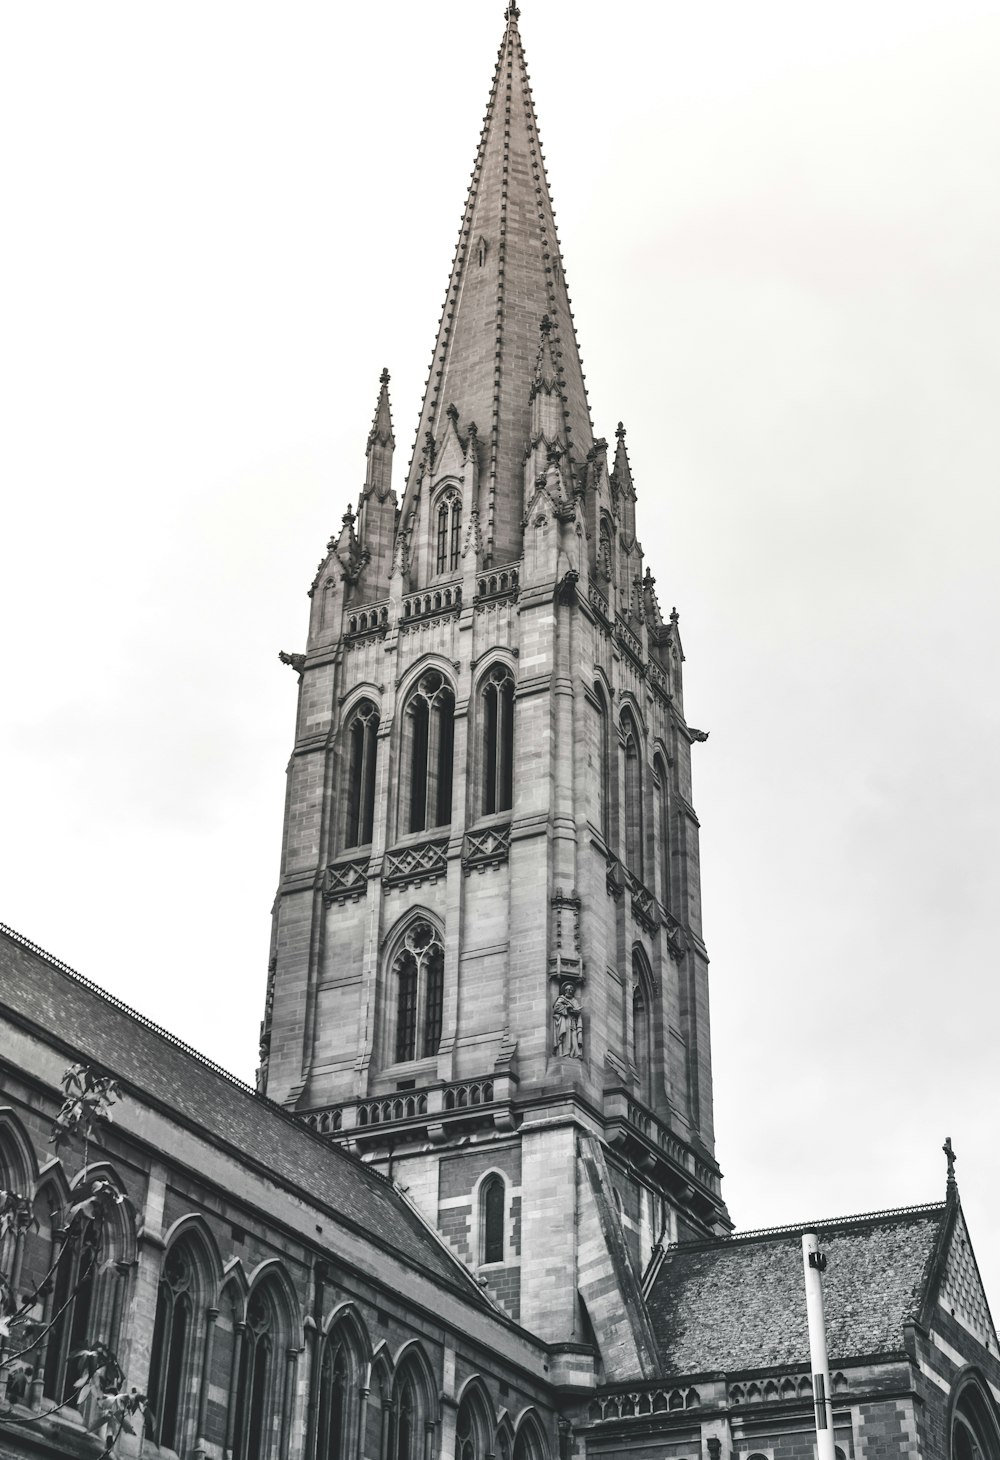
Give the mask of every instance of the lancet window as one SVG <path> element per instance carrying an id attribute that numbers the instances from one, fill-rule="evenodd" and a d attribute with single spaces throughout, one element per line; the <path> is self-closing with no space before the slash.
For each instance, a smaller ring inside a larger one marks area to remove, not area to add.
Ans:
<path id="1" fill-rule="evenodd" d="M 457 491 L 449 491 L 440 503 L 437 512 L 437 550 L 436 561 L 438 574 L 457 571 L 459 565 L 462 506 L 460 497 Z"/>
<path id="2" fill-rule="evenodd" d="M 625 863 L 636 878 L 643 881 L 643 825 L 642 790 L 641 744 L 635 723 L 631 715 L 626 711 L 622 718 L 622 729 L 624 745 L 624 791 L 623 808 Z"/>
<path id="3" fill-rule="evenodd" d="M 403 719 L 404 740 L 402 762 L 401 801 L 405 809 L 404 830 L 411 833 L 447 825 L 451 822 L 454 731 L 454 694 L 444 676 L 436 670 L 429 670 L 422 675 L 407 702 Z"/>
<path id="4" fill-rule="evenodd" d="M 347 760 L 345 848 L 371 844 L 373 833 L 376 780 L 377 737 L 379 723 L 378 710 L 372 701 L 364 699 L 356 706 L 347 723 L 346 732 L 348 750 Z"/>
<path id="5" fill-rule="evenodd" d="M 654 765 L 656 780 L 656 793 L 655 800 L 657 816 L 657 830 L 660 846 L 660 898 L 664 906 L 669 909 L 671 904 L 670 887 L 670 867 L 671 851 L 669 809 L 669 793 L 666 764 L 662 756 L 657 755 Z"/>
<path id="6" fill-rule="evenodd" d="M 644 953 L 637 942 L 632 952 L 632 1058 L 639 1081 L 639 1098 L 649 1106 L 653 1100 L 653 1041 L 651 1037 L 651 990 L 653 986 Z"/>
<path id="7" fill-rule="evenodd" d="M 274 1450 L 273 1440 L 283 1420 L 281 1413 L 279 1359 L 280 1325 L 277 1305 L 268 1283 L 251 1294 L 240 1349 L 235 1401 L 235 1417 L 233 1454 L 234 1460 L 268 1460 Z"/>
<path id="8" fill-rule="evenodd" d="M 318 1460 L 345 1460 L 347 1453 L 347 1434 L 349 1425 L 350 1387 L 350 1361 L 346 1343 L 342 1337 L 331 1336 L 324 1343 L 321 1367 L 316 1454 Z"/>
<path id="9" fill-rule="evenodd" d="M 507 664 L 497 664 L 490 670 L 482 684 L 480 693 L 483 767 L 482 784 L 482 812 L 487 815 L 512 809 L 514 725 L 514 678 Z"/>
<path id="10" fill-rule="evenodd" d="M 493 1173 L 486 1178 L 480 1186 L 478 1199 L 479 1211 L 480 1264 L 502 1263 L 504 1259 L 506 1185 L 500 1173 Z"/>
<path id="11" fill-rule="evenodd" d="M 150 1436 L 157 1444 L 179 1450 L 183 1418 L 182 1410 L 185 1393 L 185 1372 L 194 1335 L 196 1283 L 196 1270 L 188 1244 L 181 1242 L 171 1248 L 165 1259 L 158 1291 L 149 1382 Z"/>
<path id="12" fill-rule="evenodd" d="M 411 924 L 404 936 L 403 944 L 393 960 L 392 976 L 395 986 L 395 1061 L 401 1062 L 434 1056 L 437 1052 L 442 1030 L 444 954 L 442 939 L 430 922 L 421 919 Z"/>

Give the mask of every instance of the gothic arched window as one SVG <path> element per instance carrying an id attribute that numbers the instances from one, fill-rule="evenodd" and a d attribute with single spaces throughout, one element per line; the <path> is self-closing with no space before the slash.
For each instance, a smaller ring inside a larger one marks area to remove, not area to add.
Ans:
<path id="1" fill-rule="evenodd" d="M 194 1334 L 196 1270 L 188 1243 L 178 1242 L 167 1254 L 159 1283 L 149 1380 L 150 1415 L 149 1432 L 157 1444 L 179 1451 L 185 1393 L 185 1371 Z"/>
<path id="2" fill-rule="evenodd" d="M 393 1387 L 393 1409 L 391 1413 L 391 1426 L 386 1453 L 393 1460 L 422 1460 L 426 1449 L 433 1452 L 430 1433 L 432 1424 L 426 1386 L 418 1377 L 418 1364 L 408 1359 L 397 1373 Z"/>
<path id="3" fill-rule="evenodd" d="M 465 1398 L 460 1406 L 456 1423 L 455 1460 L 481 1460 L 477 1438 L 477 1429 L 472 1404 Z"/>
<path id="4" fill-rule="evenodd" d="M 624 795 L 623 808 L 625 861 L 629 870 L 639 881 L 643 881 L 643 827 L 642 804 L 642 775 L 639 736 L 632 716 L 627 711 L 622 718 L 622 728 L 624 743 Z"/>
<path id="5" fill-rule="evenodd" d="M 669 909 L 671 904 L 670 889 L 670 865 L 671 853 L 669 811 L 669 792 L 666 763 L 661 755 L 657 755 L 654 764 L 656 787 L 657 834 L 660 846 L 660 898 L 665 908 Z"/>
<path id="6" fill-rule="evenodd" d="M 482 810 L 485 815 L 510 810 L 512 805 L 514 725 L 514 678 L 507 664 L 497 664 L 490 670 L 481 686 L 480 697 L 483 731 L 483 795 Z"/>
<path id="7" fill-rule="evenodd" d="M 639 1083 L 639 1097 L 647 1105 L 652 1104 L 653 1077 L 652 1003 L 653 999 L 653 983 L 646 957 L 640 945 L 636 944 L 632 951 L 633 990 L 632 995 L 632 1040 L 633 1060 Z"/>
<path id="8" fill-rule="evenodd" d="M 480 1264 L 502 1263 L 504 1259 L 505 1207 L 506 1187 L 503 1177 L 497 1173 L 493 1173 L 481 1184 L 478 1195 L 480 1247 Z"/>
<path id="9" fill-rule="evenodd" d="M 367 845 L 372 841 L 376 784 L 377 735 L 379 724 L 378 710 L 372 701 L 365 699 L 358 704 L 351 715 L 346 728 L 348 748 L 347 763 L 345 848 Z"/>
<path id="10" fill-rule="evenodd" d="M 251 1294 L 240 1346 L 236 1391 L 233 1460 L 269 1460 L 275 1449 L 273 1442 L 282 1422 L 280 1391 L 281 1377 L 279 1361 L 281 1328 L 277 1304 L 272 1290 L 273 1284 L 266 1281 Z"/>
<path id="11" fill-rule="evenodd" d="M 342 1339 L 329 1338 L 324 1342 L 320 1376 L 320 1388 L 316 1452 L 317 1460 L 344 1460 L 347 1453 L 347 1439 L 350 1369 L 346 1344 Z"/>
<path id="12" fill-rule="evenodd" d="M 952 1419 L 950 1441 L 950 1460 L 997 1460 L 1000 1455 L 1000 1437 L 995 1408 L 988 1394 L 984 1381 L 976 1371 L 966 1371 L 966 1377 L 952 1400 Z"/>
<path id="13" fill-rule="evenodd" d="M 428 921 L 419 920 L 412 923 L 405 933 L 403 943 L 393 960 L 392 975 L 395 985 L 395 1061 L 402 1062 L 434 1056 L 437 1052 L 441 1037 L 443 997 L 444 950 L 440 936 Z"/>
<path id="14" fill-rule="evenodd" d="M 401 801 L 406 813 L 405 831 L 412 833 L 448 825 L 451 819 L 454 727 L 454 694 L 444 676 L 436 670 L 429 670 L 422 675 L 407 702 L 403 722 L 404 743 L 402 760 Z"/>
<path id="15" fill-rule="evenodd" d="M 437 512 L 437 573 L 454 572 L 458 569 L 460 554 L 460 538 L 462 509 L 460 495 L 455 491 L 449 491 L 439 505 Z"/>

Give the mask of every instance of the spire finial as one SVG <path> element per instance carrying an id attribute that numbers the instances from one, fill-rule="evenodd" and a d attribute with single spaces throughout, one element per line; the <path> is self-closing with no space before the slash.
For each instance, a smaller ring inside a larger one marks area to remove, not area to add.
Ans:
<path id="1" fill-rule="evenodd" d="M 941 1148 L 946 1156 L 947 1166 L 947 1196 L 957 1195 L 957 1183 L 955 1175 L 955 1162 L 957 1158 L 949 1135 Z"/>
<path id="2" fill-rule="evenodd" d="M 624 441 L 626 434 L 626 429 L 622 421 L 619 421 L 615 433 L 617 441 Z"/>
<path id="3" fill-rule="evenodd" d="M 379 378 L 380 380 L 380 384 L 384 386 L 388 385 L 390 381 L 390 375 L 387 367 L 384 367 Z"/>
<path id="4" fill-rule="evenodd" d="M 515 0 L 511 0 L 505 11 L 505 19 L 509 25 L 516 25 L 520 12 Z"/>

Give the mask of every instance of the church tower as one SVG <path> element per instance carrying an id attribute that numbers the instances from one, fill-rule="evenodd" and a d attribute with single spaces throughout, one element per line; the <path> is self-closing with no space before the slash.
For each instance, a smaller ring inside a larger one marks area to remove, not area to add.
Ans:
<path id="1" fill-rule="evenodd" d="M 652 1373 L 653 1347 L 639 1294 L 642 1274 L 657 1243 L 729 1230 L 713 1143 L 707 964 L 700 914 L 698 828 L 691 795 L 691 744 L 704 736 L 685 722 L 677 613 L 664 619 L 636 531 L 636 491 L 622 424 L 612 446 L 593 431 L 514 3 L 510 4 L 405 486 L 396 498 L 388 373 L 382 373 L 358 511 L 348 508 L 313 581 L 306 654 L 282 655 L 300 674 L 259 1076 L 265 1093 L 397 1180 L 513 1318 L 565 1351 L 568 1375 L 580 1344 L 597 1342 L 606 1376 Z"/>

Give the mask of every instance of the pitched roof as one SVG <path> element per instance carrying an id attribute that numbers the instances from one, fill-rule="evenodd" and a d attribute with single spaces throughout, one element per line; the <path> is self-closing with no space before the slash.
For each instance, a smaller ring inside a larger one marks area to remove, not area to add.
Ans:
<path id="1" fill-rule="evenodd" d="M 482 466 L 488 509 L 486 552 L 501 562 L 520 555 L 523 465 L 530 434 L 530 398 L 542 318 L 549 316 L 562 401 L 565 437 L 572 458 L 582 463 L 593 443 L 593 432 L 523 49 L 517 23 L 519 11 L 511 0 L 429 373 L 401 519 L 405 521 L 420 473 L 427 435 L 439 441 L 449 405 L 454 403 L 463 422 L 475 421 L 485 454 Z"/>
<path id="2" fill-rule="evenodd" d="M 489 1306 L 474 1279 L 387 1180 L 344 1151 L 313 1134 L 304 1124 L 0 923 L 0 1009 L 5 1007 L 16 1022 L 26 1023 L 71 1048 L 76 1058 L 91 1062 L 120 1079 L 124 1087 L 235 1151 L 267 1174 L 277 1185 L 303 1193 L 350 1225 L 465 1295 L 480 1307 Z"/>
<path id="3" fill-rule="evenodd" d="M 677 1375 L 807 1364 L 809 1353 L 800 1234 L 815 1230 L 829 1262 L 822 1281 L 830 1362 L 902 1350 L 905 1322 L 918 1316 L 949 1209 L 944 1203 L 668 1248 L 646 1296 L 665 1374 Z"/>

